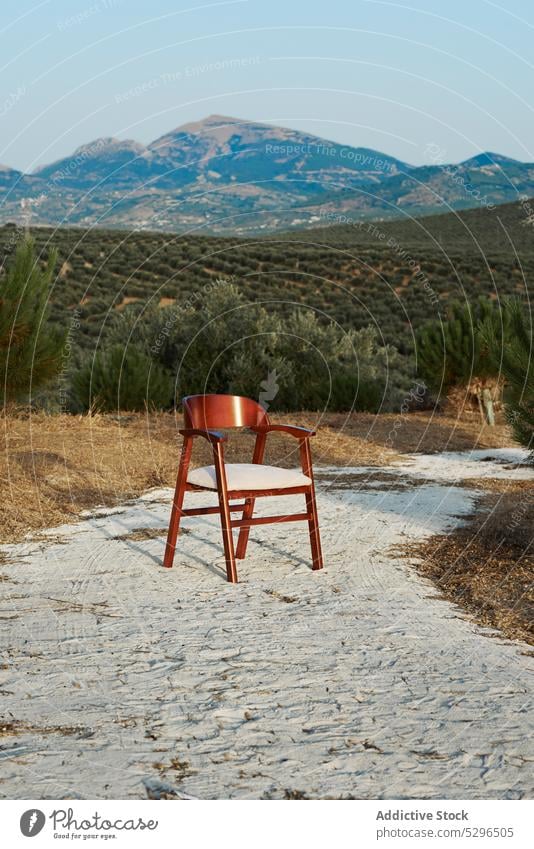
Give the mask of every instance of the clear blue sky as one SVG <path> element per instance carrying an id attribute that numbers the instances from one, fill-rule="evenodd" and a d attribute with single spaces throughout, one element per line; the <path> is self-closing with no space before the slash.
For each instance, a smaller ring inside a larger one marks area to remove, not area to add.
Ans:
<path id="1" fill-rule="evenodd" d="M 149 142 L 182 123 L 216 113 L 280 124 L 311 132 L 342 143 L 375 148 L 416 164 L 428 161 L 425 150 L 429 144 L 440 145 L 446 161 L 459 161 L 484 149 L 534 162 L 534 3 L 523 0 L 448 0 L 402 0 L 393 3 L 376 0 L 239 0 L 209 3 L 186 0 L 3 0 L 1 22 L 0 163 L 26 170 L 71 153 L 76 147 L 103 135 Z"/>

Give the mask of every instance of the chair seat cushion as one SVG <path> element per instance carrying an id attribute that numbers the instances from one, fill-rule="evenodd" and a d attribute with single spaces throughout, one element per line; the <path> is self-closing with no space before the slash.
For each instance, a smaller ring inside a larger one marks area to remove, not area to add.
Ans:
<path id="1" fill-rule="evenodd" d="M 259 464 L 237 464 L 225 464 L 228 490 L 246 490 L 283 489 L 311 484 L 311 479 L 297 469 L 289 469 Z M 215 467 L 211 465 L 195 469 L 188 473 L 188 483 L 215 490 L 217 486 L 216 481 Z"/>

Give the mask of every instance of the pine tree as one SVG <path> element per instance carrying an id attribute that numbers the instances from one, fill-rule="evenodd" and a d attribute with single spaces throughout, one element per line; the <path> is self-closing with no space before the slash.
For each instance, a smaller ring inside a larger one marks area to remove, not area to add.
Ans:
<path id="1" fill-rule="evenodd" d="M 49 294 L 57 259 L 56 251 L 50 251 L 46 267 L 42 268 L 35 256 L 33 240 L 27 238 L 17 248 L 13 263 L 0 277 L 0 399 L 4 402 L 31 400 L 32 395 L 56 375 L 61 367 L 66 335 L 49 322 Z"/>
<path id="2" fill-rule="evenodd" d="M 487 323 L 492 327 L 496 338 L 502 339 L 506 331 L 506 318 L 491 300 L 480 298 L 472 304 L 452 302 L 446 320 L 434 320 L 425 324 L 417 334 L 416 347 L 418 372 L 435 394 L 446 396 L 457 387 L 463 387 L 467 395 L 471 394 L 475 398 L 490 424 L 494 424 L 493 407 L 493 397 L 498 390 L 498 371 L 480 330 L 481 323 Z"/>
<path id="3" fill-rule="evenodd" d="M 505 402 L 505 409 L 508 420 L 512 426 L 515 438 L 532 452 L 531 457 L 534 462 L 534 357 L 533 320 L 519 299 L 514 298 L 505 302 L 505 311 L 509 328 L 506 337 L 506 342 L 503 346 L 502 338 L 496 331 L 494 323 L 486 320 L 481 324 L 480 331 L 492 359 L 495 370 L 502 375 L 506 383 Z"/>

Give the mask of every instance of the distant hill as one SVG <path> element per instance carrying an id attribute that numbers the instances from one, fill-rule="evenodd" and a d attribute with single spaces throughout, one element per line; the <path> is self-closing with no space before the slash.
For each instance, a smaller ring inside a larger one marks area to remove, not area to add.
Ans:
<path id="1" fill-rule="evenodd" d="M 452 299 L 470 300 L 482 295 L 496 299 L 512 293 L 534 302 L 534 228 L 527 202 L 503 205 L 492 212 L 484 209 L 404 221 L 361 222 L 361 226 L 334 226 L 247 238 L 130 232 L 115 230 L 34 228 L 33 235 L 43 259 L 52 244 L 59 249 L 59 272 L 51 294 L 53 318 L 69 330 L 72 345 L 91 351 L 98 345 L 115 317 L 127 310 L 135 311 L 151 304 L 163 309 L 172 304 L 203 303 L 217 278 L 232 279 L 250 301 L 261 300 L 268 308 L 287 314 L 297 306 L 316 311 L 322 320 L 334 320 L 347 329 L 376 325 L 384 341 L 407 353 L 412 349 L 414 331 L 426 320 L 443 314 Z M 0 227 L 0 255 L 12 254 L 20 233 L 12 226 Z"/>
<path id="2" fill-rule="evenodd" d="M 196 231 L 242 235 L 319 225 L 333 214 L 354 219 L 380 219 L 438 213 L 448 209 L 486 208 L 534 194 L 534 164 L 521 162 L 487 151 L 454 166 L 435 161 L 419 168 L 372 149 L 346 146 L 290 129 L 212 114 L 205 120 L 180 126 L 146 146 L 135 141 L 101 138 L 82 146 L 67 157 L 37 169 L 31 176 L 0 165 L 0 222 L 18 222 L 31 210 L 32 223 L 55 226 L 101 226 L 177 232 Z"/>
<path id="3" fill-rule="evenodd" d="M 517 202 L 498 205 L 493 209 L 479 208 L 414 218 L 407 216 L 385 221 L 355 221 L 348 224 L 338 224 L 338 215 L 323 216 L 324 223 L 298 232 L 299 239 L 330 242 L 337 245 L 364 246 L 386 244 L 391 239 L 404 247 L 411 246 L 428 251 L 438 250 L 457 255 L 461 253 L 478 254 L 492 257 L 503 254 L 513 257 L 515 252 L 530 255 L 534 250 L 534 199 L 527 199 Z M 293 230 L 286 238 L 293 238 L 295 234 Z"/>

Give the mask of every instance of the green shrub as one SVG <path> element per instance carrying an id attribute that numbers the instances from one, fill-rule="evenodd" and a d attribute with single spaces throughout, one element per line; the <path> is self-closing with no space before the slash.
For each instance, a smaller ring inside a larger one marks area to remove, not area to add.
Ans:
<path id="1" fill-rule="evenodd" d="M 116 318 L 109 339 L 122 350 L 142 350 L 176 376 L 177 398 L 189 394 L 213 392 L 238 394 L 261 399 L 276 409 L 285 411 L 305 409 L 362 410 L 396 409 L 410 384 L 408 363 L 392 348 L 378 345 L 376 331 L 370 328 L 346 332 L 338 325 L 318 318 L 316 312 L 296 307 L 287 315 L 258 303 L 247 301 L 236 286 L 219 279 L 196 306 L 186 302 L 183 306 L 140 308 L 134 305 Z"/>
<path id="2" fill-rule="evenodd" d="M 495 369 L 491 358 L 479 332 L 480 323 L 487 320 L 494 322 L 498 317 L 499 313 L 493 302 L 485 298 L 480 298 L 473 304 L 463 304 L 456 301 L 452 303 L 444 320 L 437 319 L 425 324 L 417 334 L 417 352 L 419 373 L 433 390 L 444 393 L 453 386 L 466 385 L 473 377 L 482 378 L 495 375 Z"/>
<path id="3" fill-rule="evenodd" d="M 532 327 L 532 316 L 518 299 L 513 298 L 504 303 L 504 313 L 508 330 L 506 336 L 506 344 L 503 344 L 501 335 L 493 322 L 487 320 L 481 323 L 480 331 L 489 351 L 495 371 L 504 377 L 506 388 L 504 398 L 507 417 L 513 429 L 515 438 L 532 452 L 531 457 L 534 462 L 534 347 Z"/>
<path id="4" fill-rule="evenodd" d="M 480 328 L 483 324 L 492 327 L 494 335 L 502 341 L 506 336 L 506 316 L 501 312 L 496 303 L 482 297 L 472 304 L 452 303 L 444 320 L 434 320 L 424 325 L 417 334 L 416 350 L 418 362 L 418 373 L 436 394 L 445 396 L 455 387 L 467 387 L 484 410 L 488 421 L 493 425 L 493 395 L 498 387 L 498 370 Z"/>
<path id="5" fill-rule="evenodd" d="M 98 354 L 73 375 L 72 384 L 73 408 L 79 410 L 117 411 L 122 410 L 136 411 L 146 409 L 165 409 L 171 407 L 173 400 L 173 385 L 171 376 L 160 364 L 151 359 L 144 353 L 132 347 L 125 349 L 123 345 L 113 345 L 110 349 Z"/>

